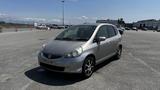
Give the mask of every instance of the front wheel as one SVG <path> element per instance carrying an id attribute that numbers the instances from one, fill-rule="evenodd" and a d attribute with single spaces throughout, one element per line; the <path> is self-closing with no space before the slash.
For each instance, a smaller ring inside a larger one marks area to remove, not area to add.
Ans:
<path id="1" fill-rule="evenodd" d="M 88 78 L 93 74 L 95 66 L 94 58 L 92 57 L 87 57 L 84 62 L 83 66 L 82 67 L 82 75 L 86 78 Z"/>

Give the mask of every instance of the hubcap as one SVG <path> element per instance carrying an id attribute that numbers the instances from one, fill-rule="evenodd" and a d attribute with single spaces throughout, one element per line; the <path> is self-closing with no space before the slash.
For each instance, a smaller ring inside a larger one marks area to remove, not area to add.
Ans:
<path id="1" fill-rule="evenodd" d="M 87 60 L 87 62 L 85 64 L 85 74 L 88 76 L 90 76 L 93 72 L 94 65 L 93 60 Z"/>

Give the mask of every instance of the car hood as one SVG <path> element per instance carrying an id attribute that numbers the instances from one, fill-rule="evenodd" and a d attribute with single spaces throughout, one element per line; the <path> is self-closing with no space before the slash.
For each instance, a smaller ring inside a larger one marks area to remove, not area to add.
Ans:
<path id="1" fill-rule="evenodd" d="M 43 50 L 43 52 L 57 55 L 63 55 L 67 53 L 71 52 L 85 43 L 86 42 L 72 41 L 66 41 L 58 40 L 54 40 L 52 41 L 47 44 L 46 45 Z"/>

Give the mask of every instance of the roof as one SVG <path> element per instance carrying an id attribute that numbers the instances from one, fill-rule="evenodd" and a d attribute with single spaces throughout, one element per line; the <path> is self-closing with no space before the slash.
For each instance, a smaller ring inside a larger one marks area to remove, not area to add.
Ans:
<path id="1" fill-rule="evenodd" d="M 80 24 L 83 25 L 93 25 L 97 26 L 102 25 L 112 25 L 114 24 L 104 23 L 88 23 L 86 24 Z"/>

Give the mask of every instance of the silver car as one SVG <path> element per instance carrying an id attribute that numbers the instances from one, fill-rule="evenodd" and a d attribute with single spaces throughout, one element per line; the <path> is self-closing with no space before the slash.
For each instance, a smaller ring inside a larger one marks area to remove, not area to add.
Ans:
<path id="1" fill-rule="evenodd" d="M 103 61 L 108 59 L 114 56 L 117 60 L 121 57 L 122 47 L 121 40 L 121 36 L 116 26 L 109 24 L 86 24 L 84 25 L 76 25 L 69 28 L 61 33 L 54 39 L 43 45 L 43 47 L 38 56 L 38 58 L 40 66 L 47 70 L 59 72 L 72 73 L 81 73 L 85 77 L 90 77 L 94 71 L 96 65 L 103 62 Z"/>

